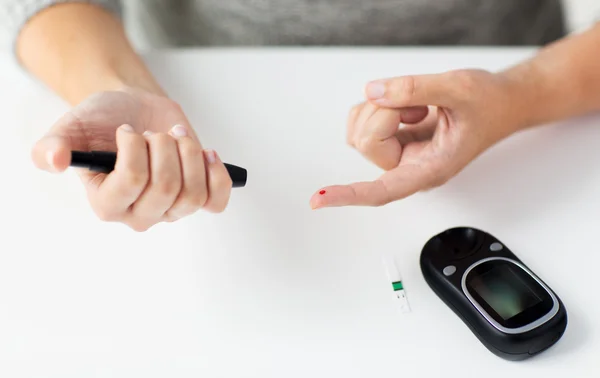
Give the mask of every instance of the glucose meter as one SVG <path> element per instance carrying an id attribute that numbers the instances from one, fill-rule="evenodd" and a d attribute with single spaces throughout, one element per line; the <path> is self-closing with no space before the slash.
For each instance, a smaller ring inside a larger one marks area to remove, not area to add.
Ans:
<path id="1" fill-rule="evenodd" d="M 442 301 L 451 308 L 470 329 L 485 347 L 498 356 L 510 360 L 523 360 L 539 353 L 554 345 L 562 336 L 567 326 L 567 315 L 565 307 L 557 294 L 499 240 L 488 233 L 474 228 L 464 227 L 456 227 L 435 235 L 425 244 L 420 257 L 421 270 L 427 283 Z"/>

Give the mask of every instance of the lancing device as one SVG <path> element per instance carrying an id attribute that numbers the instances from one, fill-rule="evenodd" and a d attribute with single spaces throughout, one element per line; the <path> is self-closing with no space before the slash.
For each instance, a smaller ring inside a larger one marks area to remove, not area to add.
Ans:
<path id="1" fill-rule="evenodd" d="M 114 170 L 117 156 L 116 152 L 102 151 L 93 151 L 89 152 L 77 151 L 71 151 L 71 161 L 70 166 L 74 167 L 85 168 L 96 172 L 109 173 Z M 246 185 L 247 177 L 247 170 L 241 167 L 225 163 L 224 164 L 230 176 L 234 187 L 243 187 Z"/>
<path id="2" fill-rule="evenodd" d="M 394 258 L 390 256 L 383 256 L 383 263 L 387 272 L 388 278 L 391 282 L 394 294 L 397 302 L 398 308 L 401 313 L 407 313 L 411 312 L 400 272 L 398 269 Z"/>

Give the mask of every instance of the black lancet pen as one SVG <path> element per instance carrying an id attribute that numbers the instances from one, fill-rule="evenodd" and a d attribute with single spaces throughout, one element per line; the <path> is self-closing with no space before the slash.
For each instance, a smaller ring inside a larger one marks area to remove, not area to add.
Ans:
<path id="1" fill-rule="evenodd" d="M 70 166 L 74 167 L 85 168 L 97 172 L 110 173 L 114 168 L 116 161 L 117 155 L 115 152 L 101 151 L 93 151 L 89 152 L 77 151 L 71 151 L 71 161 Z M 247 177 L 247 170 L 243 168 L 225 163 L 224 164 L 233 182 L 233 187 L 243 187 L 246 185 Z"/>

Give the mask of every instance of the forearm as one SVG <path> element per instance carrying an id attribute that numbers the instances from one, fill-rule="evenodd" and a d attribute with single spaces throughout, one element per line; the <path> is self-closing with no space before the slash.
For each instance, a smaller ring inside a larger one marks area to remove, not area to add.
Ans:
<path id="1" fill-rule="evenodd" d="M 600 23 L 596 26 L 580 34 L 570 36 L 545 47 L 533 58 L 499 73 L 509 79 L 509 92 L 511 108 L 507 110 L 517 117 L 514 123 L 514 131 L 561 120 L 593 112 L 600 110 Z"/>
<path id="2" fill-rule="evenodd" d="M 120 89 L 124 87 L 136 87 L 156 93 L 163 92 L 128 41 L 121 23 L 115 16 L 95 5 L 72 3 L 66 3 L 52 6 L 36 15 L 23 27 L 17 42 L 17 55 L 23 66 L 71 104 L 76 104 L 94 92 Z"/>

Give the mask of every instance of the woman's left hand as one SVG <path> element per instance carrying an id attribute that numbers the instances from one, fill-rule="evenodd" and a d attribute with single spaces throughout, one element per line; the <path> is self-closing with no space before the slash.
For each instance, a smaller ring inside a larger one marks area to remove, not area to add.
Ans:
<path id="1" fill-rule="evenodd" d="M 480 70 L 458 70 L 439 74 L 400 77 L 372 82 L 367 85 L 366 92 L 367 101 L 354 107 L 350 113 L 347 128 L 347 142 L 369 160 L 387 172 L 374 181 L 324 187 L 313 195 L 310 202 L 312 209 L 340 206 L 380 206 L 444 184 L 484 151 L 497 142 L 518 130 L 521 124 L 518 107 L 523 106 L 512 96 L 514 83 L 502 74 L 495 74 Z"/>

